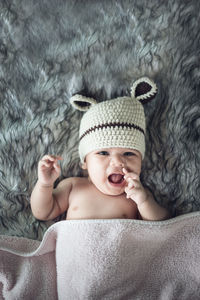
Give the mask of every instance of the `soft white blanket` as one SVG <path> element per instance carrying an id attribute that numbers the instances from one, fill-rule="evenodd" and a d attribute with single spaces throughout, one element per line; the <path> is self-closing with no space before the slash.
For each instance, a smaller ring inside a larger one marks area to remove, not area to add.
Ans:
<path id="1" fill-rule="evenodd" d="M 115 299 L 154 299 L 173 300 L 200 299 L 200 213 L 192 213 L 168 221 L 158 222 L 147 222 L 136 220 L 96 220 L 62 221 L 55 224 L 49 228 L 41 242 L 23 238 L 3 236 L 0 237 L 0 299 L 35 299 L 47 300 L 64 299 L 72 300 L 81 299 Z"/>

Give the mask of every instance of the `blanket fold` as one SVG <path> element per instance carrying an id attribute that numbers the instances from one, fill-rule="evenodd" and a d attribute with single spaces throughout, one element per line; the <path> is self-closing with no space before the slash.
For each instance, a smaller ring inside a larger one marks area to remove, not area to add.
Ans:
<path id="1" fill-rule="evenodd" d="M 0 299 L 85 299 L 164 299 L 200 299 L 200 256 L 199 252 L 200 234 L 200 212 L 192 213 L 163 222 L 148 222 L 137 220 L 85 220 L 63 221 L 54 224 L 46 232 L 41 242 L 18 237 L 0 236 Z"/>

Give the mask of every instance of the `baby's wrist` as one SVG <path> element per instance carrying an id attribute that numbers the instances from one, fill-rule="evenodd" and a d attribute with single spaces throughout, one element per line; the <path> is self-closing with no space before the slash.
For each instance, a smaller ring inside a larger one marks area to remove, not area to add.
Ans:
<path id="1" fill-rule="evenodd" d="M 139 209 L 145 205 L 148 204 L 148 200 L 146 199 L 142 200 L 141 199 L 140 203 L 137 204 L 138 208 Z"/>
<path id="2" fill-rule="evenodd" d="M 53 184 L 49 183 L 44 183 L 39 180 L 37 181 L 39 182 L 37 182 L 39 186 L 39 187 L 44 188 L 53 188 L 54 184 L 52 183 Z"/>
<path id="3" fill-rule="evenodd" d="M 143 199 L 141 199 L 140 204 L 139 202 L 138 208 L 142 208 L 140 207 L 151 204 L 153 199 L 151 193 L 147 190 L 144 191 Z"/>
<path id="4" fill-rule="evenodd" d="M 138 207 L 139 208 L 148 203 L 149 201 L 147 193 L 145 192 L 142 196 L 140 200 L 139 200 L 137 205 Z"/>

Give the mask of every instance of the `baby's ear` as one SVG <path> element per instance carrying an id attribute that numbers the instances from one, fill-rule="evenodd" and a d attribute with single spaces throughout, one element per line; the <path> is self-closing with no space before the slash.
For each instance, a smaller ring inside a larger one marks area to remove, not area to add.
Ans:
<path id="1" fill-rule="evenodd" d="M 84 170 L 87 170 L 87 165 L 85 161 L 82 163 L 80 163 L 80 167 Z"/>
<path id="2" fill-rule="evenodd" d="M 84 170 L 87 170 L 87 166 L 85 161 L 84 163 L 81 164 L 81 168 Z"/>
<path id="3" fill-rule="evenodd" d="M 131 88 L 131 96 L 139 101 L 143 104 L 144 104 L 155 98 L 155 97 L 157 93 L 157 87 L 155 83 L 153 81 L 146 77 L 143 77 L 134 82 L 133 86 Z"/>
<path id="4" fill-rule="evenodd" d="M 95 99 L 86 97 L 78 94 L 75 95 L 70 98 L 70 102 L 72 106 L 76 109 L 80 111 L 87 111 L 91 106 L 96 104 L 97 103 Z"/>

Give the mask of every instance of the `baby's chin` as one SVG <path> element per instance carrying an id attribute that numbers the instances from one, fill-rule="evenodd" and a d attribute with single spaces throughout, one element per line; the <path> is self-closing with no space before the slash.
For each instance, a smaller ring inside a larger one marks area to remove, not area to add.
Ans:
<path id="1" fill-rule="evenodd" d="M 119 196 L 125 194 L 125 187 L 121 188 L 117 188 L 117 190 L 115 186 L 115 188 L 109 187 L 110 188 L 98 189 L 104 194 L 110 196 Z"/>
<path id="2" fill-rule="evenodd" d="M 103 194 L 105 195 L 112 196 L 119 196 L 124 194 L 125 192 L 125 181 L 121 183 L 117 184 L 113 184 L 108 181 L 110 180 L 108 180 L 103 184 L 99 184 L 95 182 L 90 179 L 90 180 L 96 188 L 99 191 Z"/>
<path id="3" fill-rule="evenodd" d="M 124 190 L 123 192 L 114 192 L 102 191 L 101 190 L 102 194 L 109 196 L 110 196 L 113 197 L 111 196 L 115 197 L 125 195 L 125 194 Z"/>

